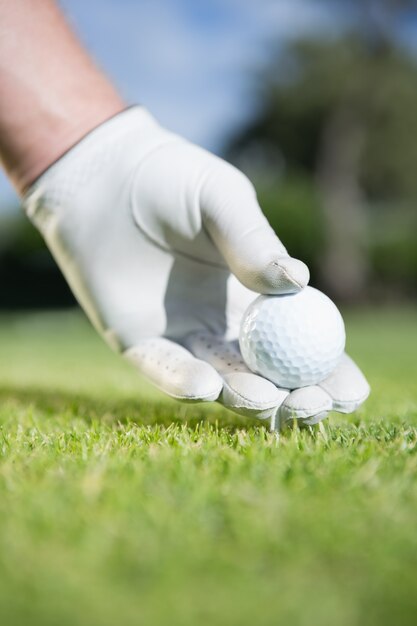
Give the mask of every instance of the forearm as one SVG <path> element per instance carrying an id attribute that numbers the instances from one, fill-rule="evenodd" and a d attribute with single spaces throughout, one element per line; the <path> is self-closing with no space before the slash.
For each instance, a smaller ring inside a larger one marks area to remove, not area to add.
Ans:
<path id="1" fill-rule="evenodd" d="M 69 28 L 54 0 L 0 0 L 0 155 L 3 166 L 17 190 L 21 192 L 55 160 L 93 128 L 124 108 L 125 104 L 106 77 L 98 70 Z"/>

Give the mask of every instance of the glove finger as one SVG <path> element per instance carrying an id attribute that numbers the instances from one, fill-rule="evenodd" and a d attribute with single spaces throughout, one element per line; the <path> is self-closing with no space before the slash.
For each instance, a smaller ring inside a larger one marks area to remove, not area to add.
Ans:
<path id="1" fill-rule="evenodd" d="M 245 286 L 256 292 L 264 294 L 276 294 L 296 292 L 305 287 L 309 280 L 309 270 L 303 262 L 289 256 L 285 248 L 272 229 L 262 212 L 257 201 L 255 190 L 249 180 L 237 169 L 227 164 L 222 163 L 222 167 L 213 168 L 205 180 L 200 192 L 201 210 L 205 227 L 226 261 L 232 272 Z"/>
<path id="2" fill-rule="evenodd" d="M 350 413 L 357 409 L 366 399 L 370 392 L 370 387 L 363 374 L 353 361 L 345 354 L 340 363 L 331 375 L 324 381 L 318 385 L 298 389 L 291 392 L 282 405 L 279 412 L 279 420 L 282 427 L 295 421 L 301 425 L 312 425 L 326 418 L 329 411 L 333 410 L 343 413 Z"/>
<path id="3" fill-rule="evenodd" d="M 186 345 L 194 355 L 210 364 L 220 375 L 223 380 L 223 390 L 219 400 L 224 406 L 237 413 L 247 416 L 263 419 L 274 420 L 277 409 L 288 395 L 288 391 L 277 388 L 273 383 L 251 372 L 243 362 L 237 341 L 227 341 L 220 337 L 207 333 L 199 332 L 186 337 Z"/>
<path id="4" fill-rule="evenodd" d="M 349 413 L 355 411 L 366 399 L 369 395 L 370 391 L 370 387 L 365 377 L 359 368 L 348 355 L 344 354 L 341 361 L 332 374 L 318 386 L 323 390 L 332 398 L 333 409 L 342 413 Z"/>
<path id="5" fill-rule="evenodd" d="M 322 389 L 318 386 L 310 386 L 293 390 L 284 401 L 279 411 L 279 423 L 281 428 L 291 425 L 295 422 L 300 426 L 311 426 L 325 419 L 332 408 L 332 398 Z"/>
<path id="6" fill-rule="evenodd" d="M 124 352 L 124 356 L 144 375 L 158 388 L 173 398 L 186 401 L 213 401 L 217 399 L 222 391 L 223 383 L 222 379 L 213 367 L 208 363 L 196 358 L 186 349 L 173 341 L 160 337 L 144 339 Z"/>

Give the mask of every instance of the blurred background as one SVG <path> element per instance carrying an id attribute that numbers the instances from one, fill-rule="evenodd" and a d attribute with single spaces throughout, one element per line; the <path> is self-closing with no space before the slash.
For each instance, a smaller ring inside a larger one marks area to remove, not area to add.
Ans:
<path id="1" fill-rule="evenodd" d="M 417 2 L 389 0 L 213 0 L 205 3 L 188 0 L 62 0 L 61 4 L 81 39 L 129 102 L 143 102 L 164 125 L 235 163 L 254 180 L 263 210 L 292 255 L 305 260 L 312 270 L 312 282 L 343 303 L 410 301 L 417 296 L 417 24 Z M 72 296 L 39 236 L 21 214 L 18 200 L 4 177 L 0 179 L 0 309 L 58 308 L 74 304 Z"/>

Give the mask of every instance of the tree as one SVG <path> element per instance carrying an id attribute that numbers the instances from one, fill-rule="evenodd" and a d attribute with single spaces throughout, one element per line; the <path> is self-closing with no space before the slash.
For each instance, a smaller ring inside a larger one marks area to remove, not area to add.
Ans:
<path id="1" fill-rule="evenodd" d="M 339 298 L 359 298 L 366 292 L 370 273 L 366 224 L 370 214 L 386 206 L 394 207 L 398 214 L 408 210 L 417 199 L 417 67 L 415 59 L 399 45 L 389 27 L 389 19 L 411 3 L 380 2 L 380 12 L 372 13 L 372 2 L 353 3 L 364 18 L 338 39 L 299 41 L 291 45 L 284 53 L 277 53 L 260 77 L 260 106 L 256 117 L 228 145 L 228 155 L 239 162 L 246 153 L 257 154 L 265 167 L 274 167 L 279 153 L 288 173 L 312 177 L 319 193 L 325 228 L 325 244 L 319 263 L 319 274 L 324 287 Z"/>

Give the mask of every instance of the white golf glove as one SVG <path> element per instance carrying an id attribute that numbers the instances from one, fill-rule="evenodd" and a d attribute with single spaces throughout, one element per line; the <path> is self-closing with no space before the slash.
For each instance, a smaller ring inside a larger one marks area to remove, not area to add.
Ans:
<path id="1" fill-rule="evenodd" d="M 309 271 L 301 261 L 291 258 L 268 224 L 258 205 L 254 188 L 246 177 L 231 165 L 160 127 L 143 107 L 132 107 L 98 127 L 48 169 L 32 186 L 23 201 L 27 214 L 40 231 L 78 300 L 97 330 L 113 348 L 122 352 L 153 384 L 174 398 L 191 401 L 219 401 L 235 412 L 270 420 L 276 429 L 294 418 L 306 424 L 316 423 L 332 409 L 344 412 L 353 411 L 369 394 L 368 384 L 356 365 L 346 356 L 335 372 L 322 384 L 289 392 L 250 372 L 242 362 L 237 342 L 241 315 L 257 293 L 278 294 L 298 291 L 308 283 Z"/>

